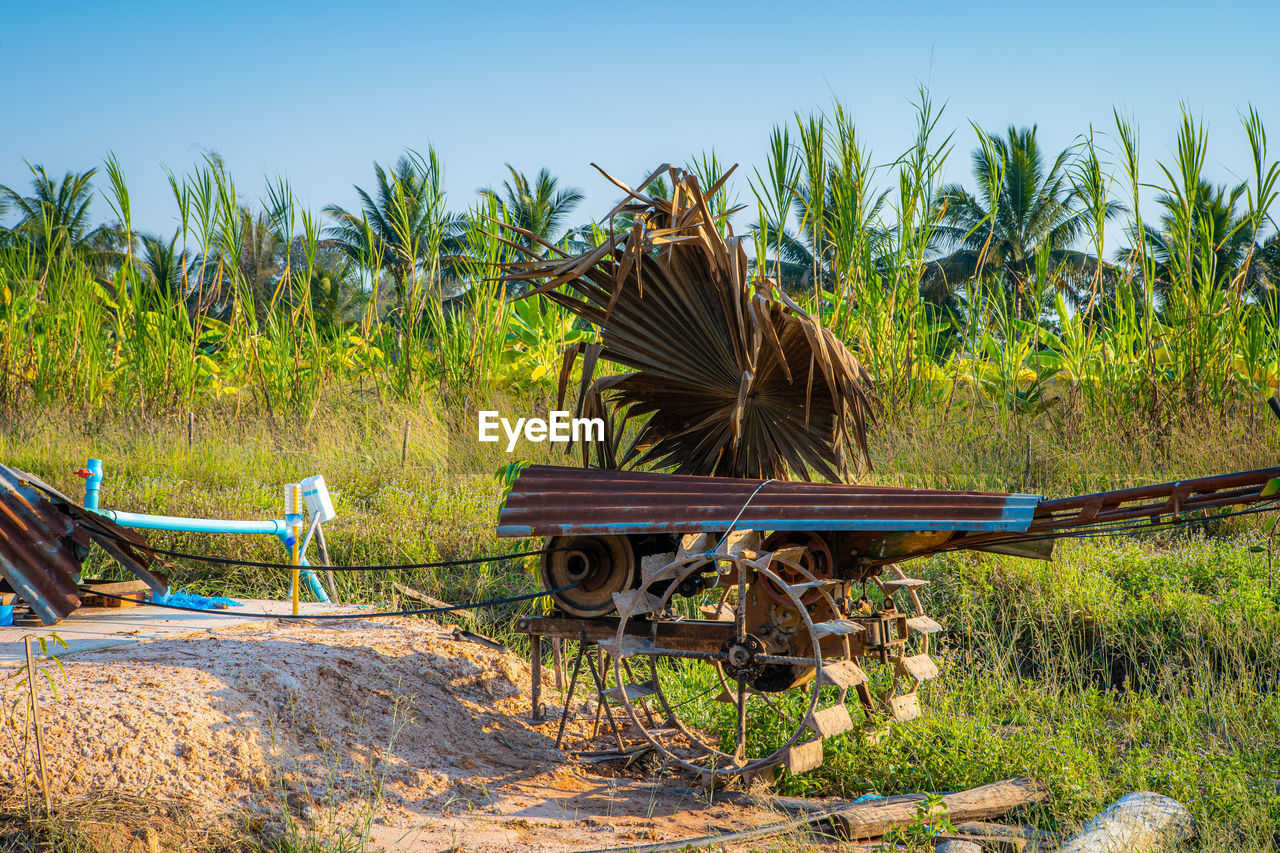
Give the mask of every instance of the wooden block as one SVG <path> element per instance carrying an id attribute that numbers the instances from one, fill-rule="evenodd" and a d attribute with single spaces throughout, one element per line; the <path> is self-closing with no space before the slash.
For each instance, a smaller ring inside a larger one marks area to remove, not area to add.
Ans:
<path id="1" fill-rule="evenodd" d="M 733 621 L 735 617 L 735 612 L 733 607 L 727 603 L 718 603 L 714 605 L 705 605 L 700 608 L 700 614 L 704 619 L 716 621 Z"/>
<path id="2" fill-rule="evenodd" d="M 823 684 L 830 684 L 841 688 L 845 688 L 867 682 L 867 676 L 858 664 L 849 660 L 842 660 L 823 664 L 821 677 Z"/>
<path id="3" fill-rule="evenodd" d="M 765 555 L 768 559 L 770 563 L 777 562 L 787 566 L 803 569 L 804 567 L 802 561 L 808 549 L 802 546 L 793 546 L 772 551 Z"/>
<path id="4" fill-rule="evenodd" d="M 847 708 L 842 704 L 815 710 L 805 723 L 821 737 L 830 737 L 850 730 L 854 725 Z"/>
<path id="5" fill-rule="evenodd" d="M 909 590 L 922 588 L 930 583 L 926 580 L 911 578 L 893 578 L 891 579 L 885 579 L 881 581 L 882 586 L 888 590 L 907 589 Z"/>
<path id="6" fill-rule="evenodd" d="M 684 559 L 703 554 L 710 550 L 716 540 L 709 534 L 703 533 L 687 534 L 682 536 L 679 548 L 677 552 L 677 559 Z"/>
<path id="7" fill-rule="evenodd" d="M 602 639 L 598 642 L 599 648 L 615 658 L 652 654 L 655 648 L 650 640 L 644 638 L 627 636 L 623 638 L 620 644 L 616 638 Z"/>
<path id="8" fill-rule="evenodd" d="M 814 623 L 814 633 L 819 638 L 830 636 L 839 636 L 851 634 L 865 630 L 861 624 L 852 620 L 840 618 L 827 621 Z"/>
<path id="9" fill-rule="evenodd" d="M 646 584 L 655 579 L 674 576 L 674 570 L 671 566 L 677 556 L 674 552 L 650 555 L 641 558 L 641 572 L 642 582 Z"/>
<path id="10" fill-rule="evenodd" d="M 932 634 L 942 630 L 941 625 L 930 617 L 924 615 L 906 619 L 906 625 L 911 631 L 924 634 Z"/>
<path id="11" fill-rule="evenodd" d="M 891 697 L 888 702 L 888 710 L 897 722 L 906 722 L 917 718 L 921 715 L 921 711 L 917 694 L 913 692 L 897 696 Z"/>
<path id="12" fill-rule="evenodd" d="M 755 785 L 770 786 L 776 779 L 779 767 L 776 763 L 759 769 L 744 771 L 742 775 L 743 785 L 749 789 Z"/>
<path id="13" fill-rule="evenodd" d="M 630 702 L 656 694 L 658 690 L 657 682 L 649 680 L 638 684 L 633 683 L 610 689 L 604 693 L 605 698 L 620 702 L 625 700 Z"/>
<path id="14" fill-rule="evenodd" d="M 715 553 L 726 556 L 741 556 L 751 559 L 755 557 L 761 546 L 761 537 L 757 531 L 747 530 L 734 530 L 729 533 Z"/>
<path id="15" fill-rule="evenodd" d="M 788 585 L 788 590 L 798 597 L 802 597 L 814 589 L 821 589 L 827 587 L 839 586 L 844 582 L 836 579 L 825 579 L 821 580 L 811 581 Z"/>
<path id="16" fill-rule="evenodd" d="M 641 590 L 627 590 L 622 592 L 613 593 L 613 599 L 619 614 L 633 616 L 657 611 L 662 605 L 661 599 Z"/>
<path id="17" fill-rule="evenodd" d="M 783 764 L 792 775 L 816 768 L 823 763 L 823 751 L 822 740 L 820 738 L 790 747 L 784 755 Z"/>
<path id="18" fill-rule="evenodd" d="M 937 677 L 940 674 L 936 664 L 926 653 L 897 659 L 897 667 L 902 674 L 909 676 L 919 682 L 923 682 Z"/>

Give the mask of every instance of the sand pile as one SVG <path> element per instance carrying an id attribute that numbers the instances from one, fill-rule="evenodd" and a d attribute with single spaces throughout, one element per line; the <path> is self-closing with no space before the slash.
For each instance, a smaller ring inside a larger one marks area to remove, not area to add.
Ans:
<path id="1" fill-rule="evenodd" d="M 276 806 L 282 796 L 301 813 L 341 807 L 347 800 L 381 796 L 389 808 L 429 806 L 443 798 L 467 796 L 498 775 L 546 769 L 565 762 L 546 734 L 527 725 L 528 664 L 512 655 L 453 638 L 452 630 L 419 620 L 359 621 L 336 628 L 267 622 L 77 655 L 53 673 L 59 698 L 42 691 L 47 763 L 56 797 L 108 790 L 190 799 L 209 811 Z M 0 785 L 20 787 L 25 768 L 11 757 L 23 754 L 24 745 L 15 727 L 0 727 Z"/>
<path id="2" fill-rule="evenodd" d="M 41 688 L 47 764 L 55 802 L 82 802 L 108 792 L 146 803 L 179 803 L 197 822 L 322 837 L 359 835 L 388 850 L 440 850 L 465 842 L 466 850 L 569 850 L 662 838 L 687 838 L 718 827 L 771 820 L 773 815 L 706 803 L 706 794 L 673 777 L 580 764 L 554 748 L 557 718 L 534 725 L 529 722 L 529 663 L 514 654 L 455 638 L 454 629 L 419 620 L 358 620 L 326 624 L 265 621 L 76 654 L 51 673 L 59 688 L 56 700 Z M 19 726 L 0 725 L 0 794 L 36 790 L 29 760 L 35 751 L 22 735 L 25 706 L 18 706 Z M 585 733 L 590 713 L 569 727 Z M 12 678 L 7 684 L 10 708 L 14 695 Z"/>

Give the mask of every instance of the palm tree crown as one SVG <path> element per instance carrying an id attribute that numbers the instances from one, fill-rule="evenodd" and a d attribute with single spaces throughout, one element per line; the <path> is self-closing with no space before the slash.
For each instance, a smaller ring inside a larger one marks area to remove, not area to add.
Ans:
<path id="1" fill-rule="evenodd" d="M 1226 287 L 1236 283 L 1239 275 L 1243 290 L 1256 298 L 1263 296 L 1274 284 L 1279 271 L 1276 266 L 1277 243 L 1275 235 L 1259 245 L 1248 214 L 1237 209 L 1247 190 L 1246 183 L 1230 187 L 1200 180 L 1190 204 L 1184 206 L 1174 194 L 1162 193 L 1156 201 L 1163 208 L 1159 228 L 1143 223 L 1143 235 L 1148 262 L 1144 267 L 1152 269 L 1154 290 L 1162 298 L 1167 297 L 1174 281 L 1191 281 L 1198 287 Z M 1120 252 L 1122 259 L 1131 255 L 1132 248 Z"/>
<path id="2" fill-rule="evenodd" d="M 31 195 L 25 195 L 7 186 L 0 186 L 0 205 L 13 207 L 22 218 L 11 231 L 12 239 L 31 248 L 46 264 L 55 259 L 79 255 L 91 263 L 104 260 L 111 254 L 109 236 L 102 227 L 94 228 L 90 226 L 89 209 L 93 194 L 92 179 L 98 170 L 92 169 L 80 173 L 68 171 L 61 180 L 54 180 L 42 165 L 28 165 L 32 173 Z"/>
<path id="3" fill-rule="evenodd" d="M 495 197 L 505 206 L 510 223 L 535 235 L 546 242 L 555 243 L 561 237 L 570 214 L 585 198 L 580 191 L 573 187 L 560 188 L 558 179 L 545 168 L 540 169 L 532 181 L 524 174 L 506 163 L 511 178 L 504 180 L 501 195 L 491 189 L 482 190 L 480 194 Z M 545 249 L 538 242 L 522 236 L 521 240 L 534 254 L 541 255 Z"/>
<path id="4" fill-rule="evenodd" d="M 1039 144 L 1036 127 L 1018 129 L 1011 125 L 1003 137 L 980 131 L 980 145 L 972 154 L 973 175 L 978 188 L 976 196 L 957 183 L 941 188 L 942 224 L 936 229 L 940 244 L 951 251 L 930 265 L 925 284 L 949 289 L 985 270 L 997 273 L 1004 288 L 1012 294 L 1021 294 L 1034 270 L 1036 257 L 1043 251 L 1049 252 L 1050 265 L 1057 270 L 1064 285 L 1081 273 L 1091 273 L 1097 260 L 1068 248 L 1083 231 L 1082 206 L 1070 178 L 1071 148 L 1060 152 L 1049 163 Z M 1121 211 L 1119 204 L 1108 202 L 1104 214 L 1108 219 Z"/>
<path id="5" fill-rule="evenodd" d="M 390 170 L 374 163 L 376 187 L 371 194 L 359 186 L 355 188 L 361 203 L 361 211 L 357 214 L 337 205 L 326 206 L 325 211 L 335 222 L 326 230 L 329 245 L 340 249 L 355 262 L 369 268 L 376 266 L 391 276 L 397 297 L 404 307 L 412 283 L 421 269 L 439 269 L 441 246 L 458 231 L 459 220 L 446 211 L 441 168 L 436 152 L 429 148 L 426 158 L 414 151 L 401 156 Z"/>

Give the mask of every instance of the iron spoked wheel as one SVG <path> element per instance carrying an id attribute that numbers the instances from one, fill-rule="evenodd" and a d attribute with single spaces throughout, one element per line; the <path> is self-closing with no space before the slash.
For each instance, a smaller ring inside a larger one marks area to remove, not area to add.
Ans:
<path id="1" fill-rule="evenodd" d="M 545 543 L 546 552 L 541 556 L 540 569 L 545 590 L 555 590 L 567 586 L 572 588 L 551 595 L 560 608 L 571 615 L 590 618 L 606 615 L 614 609 L 613 594 L 628 589 L 634 584 L 636 575 L 635 559 L 631 544 L 625 537 L 612 535 L 592 536 L 552 536 Z"/>
<path id="2" fill-rule="evenodd" d="M 701 556 L 674 562 L 654 575 L 619 605 L 620 622 L 611 652 L 621 700 L 630 717 L 649 742 L 671 762 L 699 774 L 704 780 L 758 772 L 783 762 L 797 772 L 821 762 L 821 735 L 849 728 L 830 721 L 835 717 L 849 718 L 843 704 L 848 689 L 825 680 L 821 635 L 801 597 L 812 590 L 794 591 L 795 579 L 785 580 L 772 567 L 768 553 L 760 559 L 722 558 L 726 565 L 716 567 L 716 588 L 736 588 L 732 622 L 725 622 L 724 641 L 719 651 L 692 651 L 662 638 L 661 626 L 682 620 L 673 611 L 673 595 L 690 577 L 707 570 L 708 559 Z M 769 581 L 785 593 L 798 625 L 789 641 L 762 636 L 748 620 L 750 597 L 762 595 L 759 584 Z M 800 672 L 794 683 L 780 690 L 761 689 L 776 671 Z M 639 619 L 647 628 L 639 637 L 627 628 Z M 635 682 L 635 672 L 647 672 L 648 681 Z M 848 657 L 847 637 L 839 643 L 843 657 Z"/>

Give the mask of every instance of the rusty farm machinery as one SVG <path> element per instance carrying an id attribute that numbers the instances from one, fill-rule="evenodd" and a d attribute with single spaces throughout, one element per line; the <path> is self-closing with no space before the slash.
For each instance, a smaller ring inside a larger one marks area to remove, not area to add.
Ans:
<path id="1" fill-rule="evenodd" d="M 796 774 L 822 764 L 824 739 L 861 727 L 875 736 L 890 721 L 909 721 L 921 713 L 920 687 L 939 675 L 929 644 L 941 626 L 924 609 L 924 579 L 907 576 L 900 563 L 948 550 L 976 550 L 1048 559 L 1059 536 L 1107 535 L 1154 523 L 1175 524 L 1217 508 L 1270 506 L 1280 468 L 1052 500 L 1033 495 L 847 485 L 851 459 L 869 467 L 867 432 L 877 412 L 872 379 L 845 345 L 753 265 L 727 219 L 727 204 L 712 202 L 728 175 L 704 190 L 690 172 L 664 165 L 635 188 L 605 174 L 625 197 L 604 219 L 608 231 L 599 243 L 574 256 L 522 229 L 507 243 L 524 258 L 508 265 L 507 281 L 549 299 L 600 331 L 598 341 L 569 348 L 560 373 L 560 395 L 576 390 L 576 414 L 601 418 L 606 438 L 581 446 L 584 468 L 530 466 L 515 480 L 499 517 L 500 536 L 545 538 L 540 574 L 556 606 L 549 614 L 522 618 L 517 627 L 533 637 L 534 714 L 541 714 L 543 640 L 578 643 L 564 708 L 567 715 L 580 674 L 598 692 L 596 722 L 603 716 L 622 750 L 624 728 L 669 762 L 710 779 L 787 769 Z"/>
<path id="2" fill-rule="evenodd" d="M 1055 500 L 1026 495 L 717 478 L 538 466 L 526 469 L 516 481 L 501 514 L 499 532 L 505 536 L 546 536 L 540 574 L 557 607 L 548 615 L 523 617 L 518 628 L 532 636 L 534 671 L 541 667 L 543 637 L 597 646 L 607 664 L 586 661 L 600 695 L 599 704 L 623 747 L 612 709 L 668 761 L 709 778 L 769 772 L 780 765 L 797 774 L 823 763 L 823 739 L 859 728 L 875 737 L 889 721 L 907 722 L 921 714 L 919 688 L 939 674 L 930 652 L 930 638 L 942 628 L 924 609 L 921 592 L 928 582 L 906 575 L 900 563 L 941 552 L 968 549 L 1049 560 L 1055 540 L 1064 536 L 1111 534 L 1156 524 L 1188 523 L 1209 510 L 1231 507 L 1260 510 L 1275 502 L 1280 467 Z M 535 681 L 535 714 L 540 700 L 540 672 Z"/>

